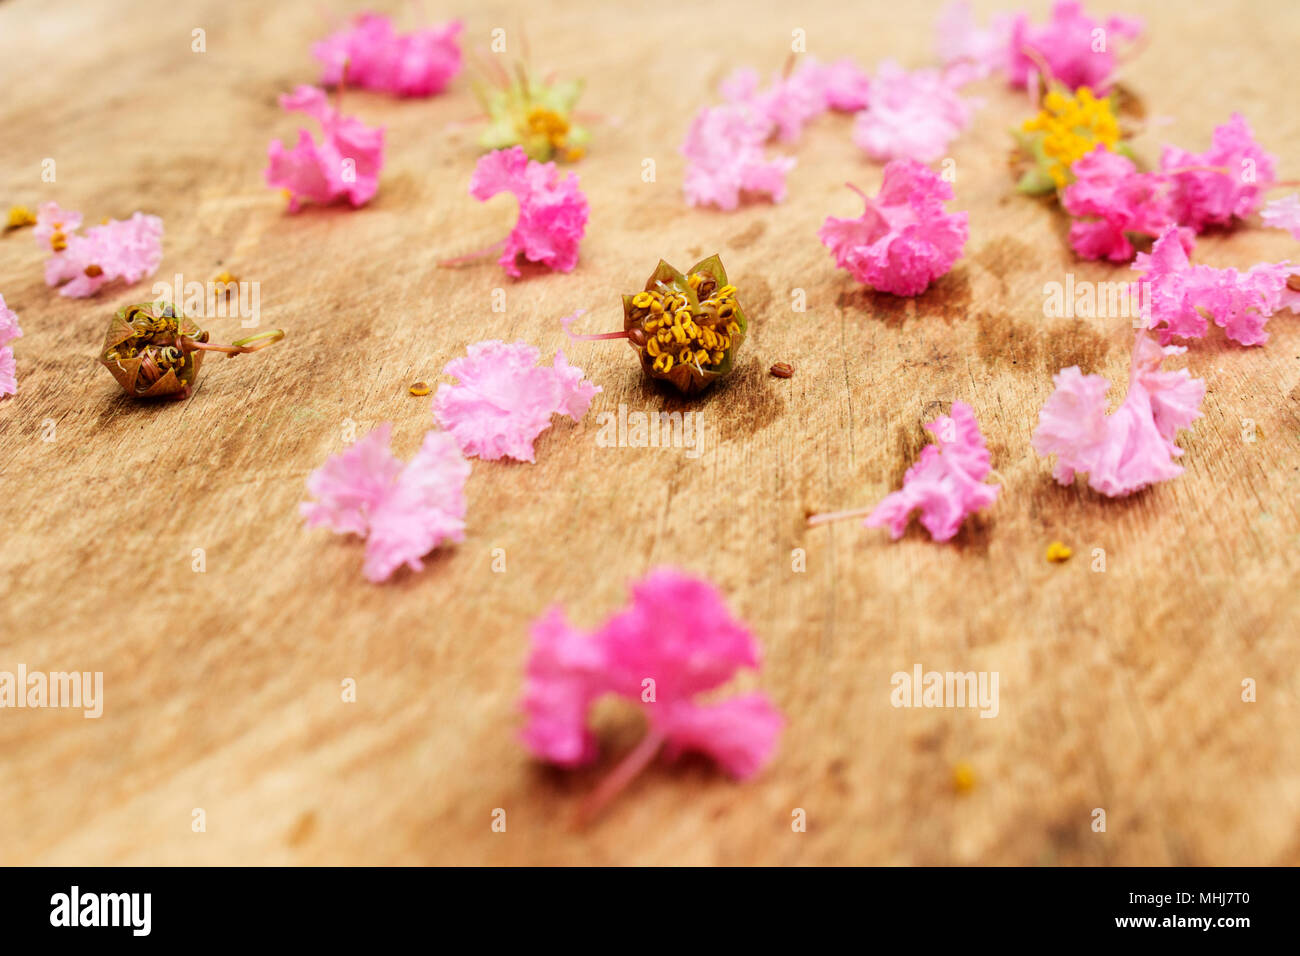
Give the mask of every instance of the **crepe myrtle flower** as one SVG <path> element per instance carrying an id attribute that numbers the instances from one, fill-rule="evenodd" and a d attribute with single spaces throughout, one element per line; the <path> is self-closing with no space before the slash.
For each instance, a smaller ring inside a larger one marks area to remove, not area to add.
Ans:
<path id="1" fill-rule="evenodd" d="M 920 458 L 905 473 L 902 489 L 889 494 L 874 508 L 820 514 L 808 518 L 809 526 L 865 515 L 864 527 L 887 527 L 894 541 L 902 537 L 913 513 L 919 510 L 921 523 L 936 542 L 947 541 L 954 537 L 968 515 L 991 506 L 998 496 L 1001 486 L 984 482 L 991 470 L 989 453 L 972 409 L 968 404 L 958 401 L 953 403 L 951 416 L 941 416 L 924 426 L 937 440 L 923 449 Z"/>
<path id="2" fill-rule="evenodd" d="M 322 138 L 318 144 L 306 130 L 300 129 L 297 143 L 289 150 L 278 139 L 270 142 L 265 177 L 268 186 L 282 190 L 288 198 L 290 212 L 297 212 L 306 201 L 324 205 L 345 199 L 354 208 L 367 204 L 378 192 L 378 177 L 383 164 L 384 129 L 369 127 L 357 119 L 343 115 L 340 108 L 331 107 L 323 89 L 301 84 L 294 92 L 280 97 L 280 104 L 285 110 L 303 113 L 317 120 L 322 128 Z M 340 85 L 338 101 L 341 105 L 342 89 Z"/>
<path id="3" fill-rule="evenodd" d="M 144 303 L 119 309 L 110 323 L 98 361 L 110 372 L 126 394 L 135 398 L 169 398 L 179 400 L 189 396 L 197 379 L 204 355 L 209 352 L 224 353 L 228 358 L 257 351 L 283 339 L 283 330 L 268 331 L 225 345 L 209 343 L 209 335 L 170 303 Z"/>
<path id="4" fill-rule="evenodd" d="M 687 396 L 696 394 L 731 374 L 735 367 L 735 356 L 747 333 L 748 321 L 737 297 L 738 289 L 730 284 L 720 258 L 716 255 L 700 261 L 683 274 L 662 259 L 640 292 L 623 295 L 624 331 L 587 335 L 574 334 L 569 327 L 582 311 L 562 320 L 567 334 L 576 341 L 625 339 L 636 352 L 646 375 L 655 380 L 665 381 Z"/>
<path id="5" fill-rule="evenodd" d="M 753 692 L 719 699 L 711 695 L 743 668 L 757 669 L 760 664 L 758 644 L 750 630 L 730 613 L 717 589 L 706 580 L 672 567 L 661 567 L 632 584 L 629 604 L 590 633 L 569 624 L 562 607 L 555 605 L 533 623 L 522 707 L 527 719 L 520 738 L 533 756 L 562 767 L 577 767 L 594 761 L 598 753 L 597 741 L 586 720 L 596 700 L 611 695 L 633 702 L 643 711 L 647 725 L 646 735 L 584 802 L 578 818 L 589 821 L 662 752 L 669 760 L 686 751 L 703 753 L 734 779 L 744 780 L 756 775 L 771 758 L 784 720 L 763 693 Z"/>
<path id="6" fill-rule="evenodd" d="M 403 34 L 397 32 L 388 17 L 372 13 L 361 13 L 347 26 L 313 45 L 312 54 L 323 66 L 322 85 L 331 86 L 342 84 L 346 72 L 347 82 L 356 87 L 404 97 L 425 97 L 440 93 L 462 68 L 462 55 L 458 39 L 464 25 L 459 21 L 432 25 Z"/>

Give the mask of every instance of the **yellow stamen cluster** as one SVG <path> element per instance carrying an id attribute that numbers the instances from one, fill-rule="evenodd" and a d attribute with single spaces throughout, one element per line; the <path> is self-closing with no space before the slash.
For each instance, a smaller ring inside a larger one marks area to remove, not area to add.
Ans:
<path id="1" fill-rule="evenodd" d="M 1062 563 L 1069 559 L 1072 555 L 1072 550 L 1062 542 L 1058 541 L 1053 541 L 1049 545 L 1046 551 L 1046 561 L 1053 563 Z"/>
<path id="2" fill-rule="evenodd" d="M 6 226 L 6 231 L 33 225 L 37 222 L 36 217 L 31 210 L 24 206 L 14 206 L 9 209 Z"/>
<path id="3" fill-rule="evenodd" d="M 533 107 L 526 117 L 527 131 L 531 135 L 544 137 L 549 143 L 553 152 L 562 153 L 568 161 L 575 161 L 581 158 L 586 152 L 580 147 L 569 148 L 567 143 L 570 127 L 568 118 L 553 110 L 542 107 Z"/>
<path id="4" fill-rule="evenodd" d="M 1048 91 L 1043 100 L 1043 108 L 1037 116 L 1025 121 L 1022 127 L 1025 132 L 1040 132 L 1044 134 L 1043 151 L 1053 161 L 1047 170 L 1060 189 L 1068 183 L 1070 166 L 1100 143 L 1113 150 L 1120 141 L 1119 123 L 1113 112 L 1109 98 L 1096 99 L 1089 87 L 1081 87 L 1072 98 L 1057 90 Z"/>
<path id="5" fill-rule="evenodd" d="M 687 280 L 699 299 L 699 312 L 692 311 L 686 296 L 670 288 L 639 293 L 632 298 L 633 316 L 639 320 L 646 334 L 645 352 L 652 357 L 654 371 L 667 373 L 677 364 L 693 365 L 700 371 L 721 364 L 732 344 L 732 337 L 741 331 L 736 318 L 735 286 L 727 285 L 717 289 L 715 278 L 699 273 L 692 273 Z"/>

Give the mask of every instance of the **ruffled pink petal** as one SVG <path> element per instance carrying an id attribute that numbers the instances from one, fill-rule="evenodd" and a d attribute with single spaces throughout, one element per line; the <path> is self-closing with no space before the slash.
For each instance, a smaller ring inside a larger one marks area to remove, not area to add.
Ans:
<path id="1" fill-rule="evenodd" d="M 944 7 L 936 21 L 935 29 L 936 51 L 944 67 L 965 66 L 968 70 L 968 79 L 978 79 L 986 76 L 1005 65 L 1011 26 L 1010 18 L 1004 15 L 994 18 L 988 29 L 979 28 L 969 3 L 964 0 L 954 0 Z"/>
<path id="2" fill-rule="evenodd" d="M 947 155 L 949 144 L 970 124 L 975 105 L 961 98 L 951 80 L 942 71 L 930 69 L 907 71 L 890 59 L 880 64 L 871 83 L 870 103 L 855 119 L 852 138 L 872 159 L 882 162 L 898 159 L 911 159 L 926 163 L 935 161 Z"/>
<path id="3" fill-rule="evenodd" d="M 7 307 L 4 296 L 0 293 L 0 347 L 6 346 L 13 340 L 23 336 L 17 313 Z"/>
<path id="4" fill-rule="evenodd" d="M 294 149 L 286 149 L 277 139 L 268 146 L 268 165 L 265 175 L 268 186 L 288 191 L 290 197 L 289 210 L 295 213 L 305 201 L 325 205 L 345 198 L 354 207 L 362 206 L 375 196 L 378 189 L 378 177 L 383 165 L 384 129 L 367 126 L 354 118 L 341 116 L 329 104 L 326 94 L 319 88 L 301 85 L 291 93 L 281 96 L 280 103 L 284 109 L 303 113 L 317 120 L 322 127 L 323 137 L 318 144 L 306 130 L 300 130 Z"/>
<path id="5" fill-rule="evenodd" d="M 537 367 L 538 350 L 523 343 L 507 344 L 496 340 L 469 345 L 467 357 L 450 361 L 444 371 L 460 380 L 457 385 L 440 385 L 434 399 L 434 417 L 456 439 L 465 454 L 491 460 L 507 457 L 534 462 L 534 440 L 551 425 L 552 414 L 563 413 L 577 420 L 588 410 L 592 396 L 601 390 L 583 378 L 581 370 L 569 364 L 562 355 L 557 355 L 552 367 Z"/>
<path id="6" fill-rule="evenodd" d="M 1173 182 L 1173 208 L 1177 221 L 1199 233 L 1209 225 L 1227 226 L 1236 218 L 1245 218 L 1259 209 L 1269 188 L 1276 182 L 1276 159 L 1255 141 L 1250 126 L 1240 114 L 1233 114 L 1228 122 L 1214 129 L 1210 149 L 1198 155 L 1173 146 L 1165 146 L 1161 156 L 1161 170 L 1169 174 Z"/>
<path id="7" fill-rule="evenodd" d="M 522 706 L 528 720 L 521 733 L 522 742 L 535 756 L 564 767 L 571 767 L 590 762 L 597 754 L 596 740 L 585 724 L 592 702 L 606 690 L 606 654 L 601 643 L 568 624 L 561 607 L 552 608 L 533 624 Z"/>
<path id="8" fill-rule="evenodd" d="M 12 347 L 0 347 L 0 398 L 15 394 L 17 382 L 16 375 L 16 362 Z"/>
<path id="9" fill-rule="evenodd" d="M 863 216 L 856 220 L 828 217 L 818 235 L 822 242 L 833 254 L 839 267 L 851 272 L 858 281 L 882 291 L 909 297 L 923 292 L 935 279 L 947 273 L 962 253 L 968 234 L 968 213 L 946 213 L 942 203 L 953 196 L 950 185 L 922 164 L 911 160 L 895 160 L 886 166 L 880 195 L 874 200 L 864 198 L 866 206 Z"/>
<path id="10" fill-rule="evenodd" d="M 1295 240 L 1300 241 L 1300 193 L 1294 193 L 1284 197 L 1268 202 L 1261 212 L 1261 218 L 1268 227 L 1288 230 Z"/>
<path id="11" fill-rule="evenodd" d="M 463 541 L 466 506 L 463 488 L 471 468 L 450 435 L 432 431 L 427 433 L 418 452 L 402 470 L 395 483 L 371 513 L 364 569 L 366 576 L 375 583 L 385 580 L 400 566 L 405 565 L 415 571 L 423 570 L 422 558 L 443 543 Z"/>
<path id="12" fill-rule="evenodd" d="M 1286 262 L 1257 264 L 1245 273 L 1232 269 L 1190 264 L 1178 231 L 1171 227 L 1155 244 L 1150 254 L 1138 254 L 1133 268 L 1142 273 L 1149 300 L 1148 327 L 1159 331 L 1163 345 L 1175 338 L 1201 338 L 1207 333 L 1209 317 L 1222 328 L 1229 339 L 1248 346 L 1262 344 L 1269 339 L 1264 327 L 1271 316 L 1287 306 L 1293 295 L 1287 285 L 1289 276 L 1300 270 Z"/>
<path id="13" fill-rule="evenodd" d="M 79 234 L 65 232 L 66 248 L 52 253 L 45 263 L 45 279 L 49 286 L 61 285 L 60 295 L 78 298 L 92 296 L 105 284 L 121 278 L 129 285 L 154 274 L 161 263 L 163 224 L 159 217 L 136 212 L 129 220 L 114 220 L 91 227 Z"/>
<path id="14" fill-rule="evenodd" d="M 1172 460 L 1183 453 L 1173 440 L 1176 433 L 1197 418 L 1206 387 L 1203 380 L 1192 378 L 1186 370 L 1167 372 L 1160 370 L 1164 357 L 1184 351 L 1176 347 L 1161 348 L 1140 331 L 1135 340 L 1128 393 L 1122 405 L 1111 415 L 1106 415 L 1107 380 L 1098 374 L 1083 375 L 1076 365 L 1055 375 L 1056 390 L 1040 412 L 1039 425 L 1033 436 L 1033 447 L 1040 456 L 1057 455 L 1054 477 L 1061 484 L 1071 484 L 1077 472 L 1087 472 L 1089 487 L 1108 496 L 1124 496 L 1149 485 L 1178 476 L 1183 469 Z"/>
<path id="15" fill-rule="evenodd" d="M 1031 50 L 1047 63 L 1053 77 L 1071 90 L 1086 86 L 1098 95 L 1104 95 L 1109 89 L 1117 64 L 1118 40 L 1134 41 L 1141 35 L 1143 26 L 1140 20 L 1113 16 L 1104 22 L 1094 20 L 1083 13 L 1081 4 L 1075 0 L 1058 0 L 1053 6 L 1049 22 L 1040 26 L 1031 25 L 1026 14 L 1019 14 L 1012 23 L 1006 65 L 1009 81 L 1015 86 L 1023 88 L 1037 71 L 1037 65 L 1025 51 Z M 1105 37 L 1103 48 L 1096 49 L 1097 36 Z"/>
<path id="16" fill-rule="evenodd" d="M 392 455 L 390 448 L 391 423 L 382 423 L 346 450 L 329 458 L 323 465 L 312 472 L 307 481 L 308 490 L 317 501 L 300 503 L 300 512 L 310 527 L 328 527 L 338 533 L 367 534 L 371 515 L 388 494 L 402 469 L 402 463 Z"/>
<path id="17" fill-rule="evenodd" d="M 589 212 L 588 203 L 575 173 L 560 177 L 554 163 L 541 163 L 528 159 L 522 147 L 517 146 L 492 152 L 480 157 L 470 181 L 469 193 L 482 202 L 502 192 L 511 192 L 519 202 L 519 217 L 507 240 L 499 262 L 510 275 L 518 278 L 521 274 L 517 260 L 522 255 L 525 260 L 542 264 L 557 271 L 569 272 L 576 266 L 580 241 L 584 235 Z"/>
<path id="18" fill-rule="evenodd" d="M 69 235 L 79 229 L 82 223 L 82 216 L 79 212 L 61 209 L 56 202 L 51 201 L 41 205 L 38 210 L 37 221 L 33 231 L 34 239 L 47 251 L 52 251 L 50 240 L 56 231 Z"/>
<path id="19" fill-rule="evenodd" d="M 416 571 L 423 569 L 422 558 L 445 541 L 462 541 L 466 506 L 463 487 L 471 469 L 450 436 L 434 432 L 427 433 L 417 454 L 404 466 L 390 451 L 391 423 L 382 423 L 344 452 L 332 456 L 308 477 L 307 488 L 316 500 L 300 503 L 300 512 L 310 527 L 328 527 L 338 533 L 351 533 L 367 538 L 364 573 L 371 581 L 382 582 L 404 564 Z"/>
<path id="20" fill-rule="evenodd" d="M 765 143 L 774 125 L 772 120 L 751 104 L 731 103 L 720 107 L 703 108 L 696 114 L 680 152 L 687 160 L 684 189 L 688 204 L 699 206 L 711 205 L 724 210 L 733 210 L 747 197 L 765 195 L 780 203 L 786 195 L 785 177 L 797 162 L 793 157 L 767 156 Z"/>
<path id="21" fill-rule="evenodd" d="M 1084 259 L 1107 259 L 1118 262 L 1132 260 L 1135 251 L 1128 234 L 1157 236 L 1174 223 L 1172 200 L 1172 183 L 1167 176 L 1157 173 L 1139 173 L 1131 160 L 1100 145 L 1071 166 L 1074 181 L 1063 191 L 1062 206 L 1078 220 L 1071 225 L 1070 238 L 1073 249 Z M 1190 247 L 1190 230 L 1185 238 Z"/>
<path id="22" fill-rule="evenodd" d="M 986 508 L 996 500 L 1001 486 L 985 484 L 983 480 L 990 472 L 989 454 L 971 406 L 959 401 L 953 403 L 952 416 L 942 416 L 925 426 L 937 439 L 937 444 L 925 446 L 918 461 L 905 472 L 903 488 L 886 496 L 864 522 L 867 527 L 889 527 L 892 539 L 901 538 L 914 511 L 921 511 L 921 522 L 935 541 L 946 541 L 954 536 L 967 515 Z"/>
<path id="23" fill-rule="evenodd" d="M 462 68 L 462 55 L 458 40 L 463 24 L 459 20 L 398 35 L 388 17 L 375 14 L 361 14 L 346 28 L 327 37 L 313 46 L 312 53 L 323 66 L 322 85 L 336 85 L 344 81 L 344 68 L 348 85 L 407 97 L 421 97 L 440 93 Z"/>
<path id="24" fill-rule="evenodd" d="M 673 759 L 683 752 L 698 752 L 709 756 L 727 773 L 737 779 L 747 779 L 757 773 L 772 757 L 784 720 L 763 693 L 750 693 L 725 700 L 716 704 L 698 705 L 690 703 L 671 704 L 667 706 L 647 705 L 652 726 L 666 738 L 665 757 Z"/>

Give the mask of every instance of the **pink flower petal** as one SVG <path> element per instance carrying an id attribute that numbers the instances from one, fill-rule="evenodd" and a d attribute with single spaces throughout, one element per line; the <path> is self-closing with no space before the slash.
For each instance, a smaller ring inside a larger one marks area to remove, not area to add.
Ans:
<path id="1" fill-rule="evenodd" d="M 858 281 L 878 290 L 904 296 L 920 295 L 935 279 L 947 273 L 962 253 L 968 234 L 968 213 L 945 213 L 943 202 L 953 197 L 950 185 L 922 164 L 911 160 L 895 160 L 886 166 L 880 194 L 874 201 L 863 196 L 867 208 L 859 219 L 828 217 L 818 235 L 822 242 L 834 254 L 837 266 L 851 272 Z"/>
<path id="2" fill-rule="evenodd" d="M 1294 193 L 1287 196 L 1268 202 L 1261 213 L 1262 220 L 1269 227 L 1288 230 L 1294 239 L 1300 242 L 1300 193 Z"/>
<path id="3" fill-rule="evenodd" d="M 1098 374 L 1083 375 L 1077 365 L 1063 370 L 1053 377 L 1057 388 L 1040 413 L 1038 427 L 1033 436 L 1033 447 L 1040 456 L 1057 455 L 1054 477 L 1064 486 L 1072 483 L 1077 472 L 1088 472 L 1088 486 L 1109 497 L 1125 496 L 1148 485 L 1178 476 L 1184 470 L 1172 460 L 1183 453 L 1173 440 L 1177 432 L 1197 418 L 1205 390 L 1204 380 L 1192 378 L 1186 370 L 1166 372 L 1160 369 L 1164 358 L 1185 351 L 1178 347 L 1162 348 L 1140 331 L 1134 343 L 1129 389 L 1122 405 L 1113 414 L 1106 416 L 1108 381 Z"/>
<path id="4" fill-rule="evenodd" d="M 300 512 L 310 527 L 328 527 L 338 533 L 351 533 L 368 538 L 364 571 L 369 580 L 383 582 L 403 563 L 417 571 L 423 568 L 421 559 L 443 542 L 463 539 L 465 504 L 463 485 L 471 469 L 449 435 L 429 431 L 416 455 L 404 466 L 390 451 L 391 424 L 383 423 L 342 453 L 332 456 L 308 477 L 308 491 L 318 500 L 301 503 Z"/>
<path id="5" fill-rule="evenodd" d="M 1276 180 L 1276 159 L 1256 143 L 1249 125 L 1240 114 L 1234 114 L 1228 122 L 1215 128 L 1210 148 L 1205 153 L 1195 154 L 1174 146 L 1165 146 L 1160 159 L 1161 170 L 1169 174 L 1173 182 L 1173 209 L 1178 223 L 1189 227 L 1199 233 L 1209 225 L 1227 226 L 1236 218 L 1246 218 L 1259 209 L 1264 200 L 1264 195 Z"/>
<path id="6" fill-rule="evenodd" d="M 585 726 L 589 707 L 601 694 L 612 693 L 638 703 L 646 713 L 653 734 L 663 738 L 669 759 L 684 751 L 704 752 L 737 779 L 752 776 L 771 758 L 783 721 L 763 694 L 753 693 L 701 705 L 694 698 L 729 681 L 739 668 L 758 667 L 758 648 L 749 629 L 731 616 L 717 590 L 707 582 L 671 568 L 658 568 L 633 586 L 630 605 L 589 636 L 566 624 L 562 611 L 555 607 L 534 624 L 523 707 L 529 718 L 521 738 L 535 756 L 569 767 L 592 759 L 596 742 Z"/>
<path id="7" fill-rule="evenodd" d="M 15 394 L 17 385 L 15 356 L 11 347 L 0 347 L 0 398 Z"/>
<path id="8" fill-rule="evenodd" d="M 1082 258 L 1126 262 L 1132 259 L 1136 251 L 1129 238 L 1130 233 L 1158 236 L 1175 221 L 1172 202 L 1173 185 L 1168 176 L 1158 173 L 1140 173 L 1130 159 L 1099 144 L 1094 150 L 1078 160 L 1070 167 L 1075 180 L 1063 191 L 1062 204 L 1071 215 L 1077 217 L 1070 230 L 1071 245 Z M 1189 250 L 1192 243 L 1191 230 L 1183 230 L 1182 241 Z"/>
<path id="9" fill-rule="evenodd" d="M 46 203 L 38 215 L 38 242 L 52 251 L 45 264 L 45 280 L 49 286 L 60 286 L 60 295 L 79 298 L 92 296 L 105 284 L 121 278 L 129 285 L 154 274 L 161 263 L 163 224 L 159 217 L 136 212 L 129 220 L 113 220 L 90 227 L 83 233 L 72 232 L 81 221 L 80 214 L 59 209 L 54 203 Z M 63 235 L 64 248 L 55 252 L 50 240 L 57 231 Z"/>
<path id="10" fill-rule="evenodd" d="M 318 145 L 307 131 L 301 129 L 294 149 L 286 149 L 278 139 L 271 142 L 268 151 L 269 161 L 265 176 L 268 186 L 289 191 L 289 212 L 296 212 L 305 200 L 324 205 L 345 198 L 354 208 L 365 204 L 377 194 L 379 173 L 383 164 L 384 129 L 367 126 L 354 118 L 342 116 L 330 106 L 323 90 L 303 84 L 279 100 L 284 109 L 303 113 L 317 120 L 323 128 L 322 140 Z"/>
<path id="11" fill-rule="evenodd" d="M 1175 338 L 1201 338 L 1207 333 L 1209 317 L 1224 330 L 1229 339 L 1248 346 L 1262 344 L 1269 338 L 1264 326 L 1272 315 L 1291 304 L 1293 299 L 1287 286 L 1289 276 L 1300 270 L 1286 262 L 1257 264 L 1244 273 L 1234 269 L 1191 264 L 1177 230 L 1171 226 L 1154 245 L 1151 253 L 1137 255 L 1133 268 L 1144 274 L 1149 303 L 1148 327 L 1159 331 L 1162 343 L 1166 345 Z"/>
<path id="12" fill-rule="evenodd" d="M 786 193 L 785 177 L 797 162 L 793 157 L 768 157 L 764 145 L 773 127 L 772 121 L 753 106 L 741 103 L 731 103 L 723 106 L 702 108 L 693 119 L 681 151 L 687 162 L 684 189 L 687 201 L 692 206 L 713 206 L 725 210 L 733 210 L 739 206 L 743 198 L 760 195 L 769 196 L 773 202 L 782 202 Z"/>
<path id="13" fill-rule="evenodd" d="M 943 416 L 924 426 L 937 438 L 937 444 L 926 445 L 918 461 L 905 472 L 903 488 L 886 496 L 863 523 L 869 527 L 887 526 L 895 541 L 903 535 L 913 511 L 920 510 L 922 523 L 935 541 L 947 541 L 955 535 L 967 515 L 986 508 L 996 500 L 1001 486 L 985 484 L 983 480 L 990 472 L 989 454 L 971 406 L 959 401 L 953 403 L 951 417 Z"/>
<path id="14" fill-rule="evenodd" d="M 1072 90 L 1086 86 L 1099 96 L 1107 93 L 1117 65 L 1116 51 L 1120 40 L 1135 41 L 1144 29 L 1140 20 L 1113 16 L 1103 23 L 1086 16 L 1078 0 L 1058 0 L 1053 6 L 1050 21 L 1042 26 L 1032 26 L 1026 14 L 1018 14 L 1011 25 L 1006 67 L 1009 81 L 1016 87 L 1032 86 L 1030 80 L 1038 65 L 1025 51 L 1030 50 L 1047 63 L 1053 78 Z"/>
<path id="15" fill-rule="evenodd" d="M 928 164 L 944 157 L 952 140 L 970 124 L 975 105 L 959 97 L 954 83 L 940 71 L 931 69 L 904 71 L 895 61 L 887 60 L 880 64 L 872 81 L 869 106 L 855 116 L 853 139 L 872 159 L 882 162 L 898 159 L 911 159 Z"/>
<path id="16" fill-rule="evenodd" d="M 442 92 L 450 80 L 461 71 L 462 56 L 458 40 L 463 24 L 457 21 L 416 30 L 406 34 L 398 34 L 388 17 L 370 13 L 358 15 L 350 26 L 329 36 L 312 47 L 312 54 L 323 66 L 322 86 L 343 84 L 346 67 L 346 85 L 404 96 L 423 97 Z"/>
<path id="17" fill-rule="evenodd" d="M 456 440 L 465 454 L 489 460 L 507 457 L 534 462 L 534 440 L 550 426 L 554 413 L 569 414 L 576 422 L 588 409 L 592 396 L 602 389 L 582 379 L 581 370 L 569 365 L 563 354 L 557 355 L 552 368 L 538 367 L 539 350 L 523 343 L 507 344 L 496 340 L 470 344 L 467 356 L 448 363 L 444 372 L 459 379 L 458 385 L 440 384 L 434 399 L 434 417 Z"/>
<path id="18" fill-rule="evenodd" d="M 512 276 L 519 277 L 521 273 L 517 261 L 519 256 L 561 272 L 571 272 L 577 262 L 580 242 L 584 234 L 589 212 L 587 199 L 579 187 L 578 177 L 573 173 L 560 177 L 553 162 L 541 163 L 529 159 L 520 146 L 485 154 L 479 160 L 470 181 L 469 193 L 482 202 L 502 192 L 511 192 L 519 202 L 519 217 L 505 244 L 499 263 Z"/>

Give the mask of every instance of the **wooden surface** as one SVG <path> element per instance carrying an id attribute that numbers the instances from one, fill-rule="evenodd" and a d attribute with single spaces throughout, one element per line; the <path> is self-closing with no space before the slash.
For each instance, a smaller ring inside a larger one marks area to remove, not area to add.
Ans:
<path id="1" fill-rule="evenodd" d="M 1123 501 L 1056 485 L 1028 443 L 1055 370 L 1075 363 L 1125 386 L 1132 333 L 1126 320 L 1043 318 L 1045 281 L 1127 279 L 1128 271 L 1071 259 L 1060 213 L 1014 194 L 1005 166 L 1008 129 L 1028 107 L 994 81 L 976 87 L 986 106 L 951 151 L 972 237 L 955 270 L 914 302 L 861 291 L 815 238 L 823 217 L 861 211 L 846 179 L 874 192 L 881 174 L 851 143 L 849 117 L 819 118 L 798 146 L 787 202 L 724 214 L 685 207 L 679 148 L 690 117 L 734 65 L 779 69 L 797 27 L 816 56 L 929 63 L 934 4 L 782 4 L 718 3 L 703 25 L 695 3 L 464 4 L 467 41 L 485 47 L 493 27 L 526 28 L 534 65 L 588 78 L 584 107 L 603 116 L 579 172 L 592 212 L 577 271 L 510 282 L 493 262 L 440 271 L 434 261 L 495 242 L 514 222 L 513 200 L 471 200 L 475 108 L 464 75 L 432 101 L 348 93 L 347 111 L 387 128 L 387 159 L 377 200 L 360 212 L 314 209 L 292 217 L 262 179 L 268 141 L 296 135 L 275 96 L 318 76 L 308 46 L 326 30 L 318 5 L 130 0 L 109 4 L 0 1 L 0 203 L 61 202 L 94 220 L 146 210 L 167 224 L 161 279 L 208 280 L 223 268 L 262 286 L 262 327 L 287 329 L 288 342 L 256 357 L 211 363 L 187 402 L 150 407 L 129 402 L 93 357 L 114 308 L 150 297 L 150 282 L 74 302 L 47 290 L 30 230 L 0 239 L 0 289 L 21 317 L 18 396 L 0 405 L 0 669 L 103 671 L 103 718 L 66 710 L 0 710 L 0 861 L 7 863 L 760 863 L 1247 864 L 1300 862 L 1300 748 L 1296 642 L 1300 564 L 1300 322 L 1275 318 L 1267 347 L 1241 350 L 1214 333 L 1185 357 L 1208 385 L 1203 418 L 1183 437 L 1185 475 Z M 602 762 L 574 774 L 537 767 L 515 740 L 529 621 L 558 600 L 586 627 L 622 605 L 626 581 L 663 562 L 709 574 L 761 640 L 766 666 L 739 684 L 764 688 L 790 721 L 774 762 L 758 780 L 736 786 L 701 762 L 654 766 L 586 832 L 568 828 L 577 803 L 639 736 L 639 716 L 616 705 L 599 707 Z M 381 587 L 362 578 L 360 542 L 305 529 L 296 511 L 308 472 L 342 447 L 343 427 L 393 421 L 396 452 L 409 457 L 430 424 L 430 401 L 406 390 L 487 337 L 565 349 L 605 389 L 582 424 L 559 420 L 537 443 L 537 464 L 474 463 L 465 542 Z M 1285 2 L 1216 4 L 1217 10 L 1128 0 L 1122 10 L 1147 17 L 1152 44 L 1125 74 L 1163 124 L 1134 143 L 1151 160 L 1164 140 L 1203 150 L 1213 125 L 1241 109 L 1290 179 L 1300 175 L 1295 53 L 1300 7 Z M 630 351 L 617 342 L 566 346 L 557 317 L 586 306 L 588 329 L 620 327 L 619 293 L 639 288 L 661 255 L 679 265 L 720 252 L 753 323 L 734 379 L 689 407 L 646 386 Z M 958 398 L 974 405 L 1004 488 L 996 507 L 941 546 L 914 527 L 900 543 L 851 523 L 806 530 L 807 513 L 869 505 L 894 488 L 927 439 L 920 426 Z M 923 668 L 1000 673 L 1000 714 L 890 707 L 891 673 Z M 633 410 L 695 408 L 706 420 L 704 452 L 598 447 L 596 415 L 625 403 Z M 1300 256 L 1287 234 L 1255 227 L 1201 240 L 1198 260 L 1225 266 Z M 1045 546 L 1058 537 L 1076 550 L 1064 566 L 1045 563 Z M 965 761 L 977 776 L 971 793 L 955 793 L 952 768 Z M 235 319 L 203 322 L 224 342 L 241 334 Z M 796 366 L 790 381 L 766 374 L 775 360 Z M 1092 548 L 1106 549 L 1107 571 L 1090 571 Z M 39 178 L 45 157 L 57 159 L 57 183 Z M 491 832 L 493 808 L 507 810 L 507 832 Z M 207 53 L 190 52 L 196 27 L 207 30 Z M 1257 681 L 1258 702 L 1241 702 L 1243 679 Z M 807 811 L 807 833 L 791 832 L 793 809 Z M 807 313 L 791 311 L 792 289 L 806 290 Z M 641 181 L 642 159 L 657 161 L 657 182 Z M 1259 441 L 1242 441 L 1242 418 L 1257 422 Z M 1107 810 L 1107 832 L 1090 829 L 1096 807 Z M 492 289 L 505 289 L 507 310 L 492 312 Z"/>

